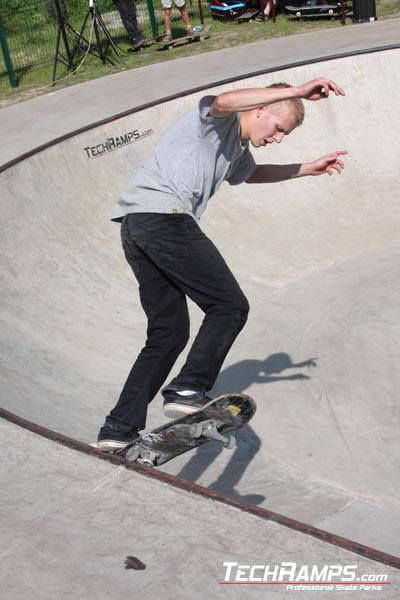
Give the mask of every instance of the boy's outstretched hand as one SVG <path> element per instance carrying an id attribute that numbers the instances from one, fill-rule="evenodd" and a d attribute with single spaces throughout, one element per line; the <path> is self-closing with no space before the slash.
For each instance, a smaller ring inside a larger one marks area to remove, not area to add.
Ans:
<path id="1" fill-rule="evenodd" d="M 336 96 L 345 96 L 345 92 L 339 85 L 332 81 L 325 78 L 321 77 L 316 79 L 297 87 L 297 89 L 300 98 L 313 101 L 327 98 L 331 90 Z"/>
<path id="2" fill-rule="evenodd" d="M 330 154 L 320 158 L 310 163 L 306 163 L 302 165 L 301 170 L 304 172 L 301 174 L 307 175 L 316 176 L 324 174 L 332 175 L 336 171 L 340 174 L 345 167 L 344 163 L 339 157 L 348 153 L 347 151 L 337 151 Z"/>

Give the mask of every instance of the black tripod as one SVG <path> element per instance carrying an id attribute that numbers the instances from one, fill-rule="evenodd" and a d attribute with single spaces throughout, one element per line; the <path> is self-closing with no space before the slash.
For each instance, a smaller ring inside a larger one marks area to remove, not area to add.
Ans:
<path id="1" fill-rule="evenodd" d="M 73 69 L 73 58 L 75 51 L 71 51 L 67 34 L 67 30 L 71 32 L 77 40 L 75 48 L 78 46 L 80 41 L 82 40 L 89 45 L 89 41 L 84 39 L 81 34 L 67 22 L 65 4 L 61 9 L 60 0 L 54 0 L 56 13 L 58 22 L 56 45 L 53 70 L 52 83 L 55 84 L 57 65 L 59 61 L 70 69 Z M 65 55 L 61 52 L 60 48 L 61 38 L 64 44 Z"/>
<path id="2" fill-rule="evenodd" d="M 103 63 L 107 61 L 112 64 L 111 60 L 107 58 L 105 53 L 109 44 L 118 57 L 121 63 L 125 63 L 117 47 L 113 41 L 100 13 L 96 6 L 95 0 L 89 0 L 89 8 L 83 23 L 79 36 L 79 40 L 72 51 L 71 58 L 73 59 L 77 50 L 80 46 L 79 41 L 83 40 L 87 43 L 89 52 L 101 59 Z M 89 19 L 92 25 L 96 40 L 96 43 L 94 44 L 86 40 L 83 35 Z M 100 34 L 99 27 L 103 32 L 107 40 L 106 46 L 104 50 Z"/>

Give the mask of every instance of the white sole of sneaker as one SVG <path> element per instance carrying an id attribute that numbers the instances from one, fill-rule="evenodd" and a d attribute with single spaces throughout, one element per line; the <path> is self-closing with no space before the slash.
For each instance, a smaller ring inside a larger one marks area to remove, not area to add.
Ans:
<path id="1" fill-rule="evenodd" d="M 164 406 L 164 414 L 169 418 L 175 419 L 198 412 L 202 409 L 193 407 L 187 405 L 183 405 L 178 403 L 171 403 Z"/>
<path id="2" fill-rule="evenodd" d="M 97 447 L 100 451 L 107 452 L 115 452 L 124 448 L 129 444 L 127 443 L 120 443 L 113 441 L 103 441 L 98 443 L 97 442 Z"/>

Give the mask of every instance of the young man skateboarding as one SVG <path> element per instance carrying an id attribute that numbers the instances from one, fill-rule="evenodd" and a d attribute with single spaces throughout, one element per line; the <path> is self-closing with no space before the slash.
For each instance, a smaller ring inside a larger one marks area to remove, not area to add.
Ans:
<path id="1" fill-rule="evenodd" d="M 204 319 L 180 373 L 162 390 L 165 415 L 174 418 L 197 411 L 209 401 L 207 393 L 213 386 L 229 349 L 246 322 L 249 309 L 248 301 L 218 250 L 200 229 L 197 223 L 205 209 L 209 200 L 225 180 L 232 185 L 274 182 L 311 175 L 340 173 L 344 167 L 341 157 L 346 151 L 336 151 L 310 163 L 276 166 L 255 163 L 248 145 L 267 148 L 274 143 L 279 143 L 304 121 L 303 99 L 313 101 L 327 98 L 331 93 L 343 97 L 344 91 L 335 83 L 323 77 L 294 88 L 285 84 L 276 84 L 267 88 L 242 89 L 202 98 L 198 106 L 178 119 L 157 142 L 151 155 L 130 179 L 115 206 L 113 219 L 122 223 L 121 230 L 122 242 L 126 258 L 138 282 L 141 303 L 148 319 L 147 340 L 131 370 L 116 406 L 110 413 L 98 435 L 98 447 L 105 451 L 115 451 L 138 438 L 146 422 L 147 407 L 164 383 L 189 338 L 189 320 L 186 296 L 195 302 L 204 312 Z"/>

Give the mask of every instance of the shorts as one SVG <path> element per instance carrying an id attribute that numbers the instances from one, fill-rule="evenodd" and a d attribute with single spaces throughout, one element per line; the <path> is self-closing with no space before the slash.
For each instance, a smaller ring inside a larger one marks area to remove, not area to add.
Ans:
<path id="1" fill-rule="evenodd" d="M 172 8 L 172 0 L 160 0 L 162 1 L 162 5 L 164 9 L 168 9 Z M 173 0 L 174 3 L 176 7 L 181 8 L 185 6 L 185 0 Z"/>

